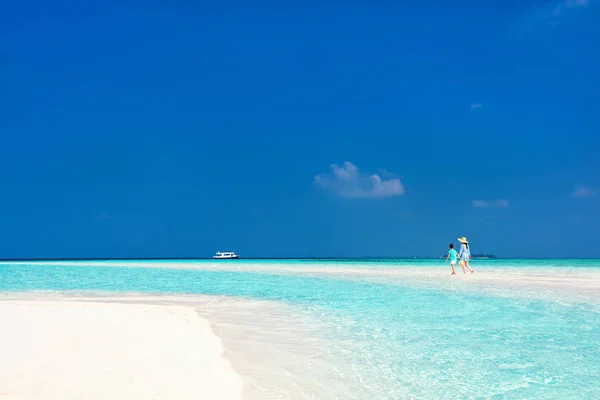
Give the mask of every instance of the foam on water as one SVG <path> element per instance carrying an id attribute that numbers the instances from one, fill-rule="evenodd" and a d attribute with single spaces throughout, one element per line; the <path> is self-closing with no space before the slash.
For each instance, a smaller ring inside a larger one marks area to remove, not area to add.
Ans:
<path id="1" fill-rule="evenodd" d="M 56 291 L 71 293 L 96 292 L 177 294 L 177 302 L 186 301 L 179 294 L 203 294 L 211 297 L 193 299 L 200 315 L 209 319 L 228 351 L 226 355 L 247 381 L 249 398 L 385 399 L 394 398 L 599 398 L 600 392 L 597 383 L 600 372 L 600 319 L 596 288 L 600 281 L 599 267 L 588 262 L 581 268 L 574 263 L 557 265 L 479 266 L 477 275 L 451 280 L 446 267 L 380 264 L 324 263 L 188 263 L 178 270 L 176 263 L 155 263 L 149 265 L 167 264 L 168 268 L 120 268 L 118 263 L 72 268 L 72 264 L 0 265 L 0 289 L 4 292 Z M 582 297 L 577 292 L 577 288 L 584 288 Z"/>

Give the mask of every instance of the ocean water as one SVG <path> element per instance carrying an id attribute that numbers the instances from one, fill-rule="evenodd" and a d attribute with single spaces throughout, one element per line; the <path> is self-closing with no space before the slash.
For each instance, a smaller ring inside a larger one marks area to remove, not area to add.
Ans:
<path id="1" fill-rule="evenodd" d="M 318 260 L 148 261 L 80 261 L 0 263 L 0 291 L 5 295 L 36 292 L 44 293 L 165 296 L 164 300 L 194 303 L 200 314 L 210 320 L 216 333 L 222 337 L 228 358 L 250 384 L 249 397 L 265 398 L 364 399 L 445 399 L 468 398 L 517 399 L 600 399 L 600 260 L 473 260 L 476 274 L 451 277 L 449 267 L 440 260 Z"/>

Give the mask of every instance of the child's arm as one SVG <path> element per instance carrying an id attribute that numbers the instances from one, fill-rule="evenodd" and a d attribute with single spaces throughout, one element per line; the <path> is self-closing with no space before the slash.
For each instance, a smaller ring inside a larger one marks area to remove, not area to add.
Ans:
<path id="1" fill-rule="evenodd" d="M 450 253 L 448 253 L 446 258 L 445 262 L 447 262 L 450 256 Z"/>

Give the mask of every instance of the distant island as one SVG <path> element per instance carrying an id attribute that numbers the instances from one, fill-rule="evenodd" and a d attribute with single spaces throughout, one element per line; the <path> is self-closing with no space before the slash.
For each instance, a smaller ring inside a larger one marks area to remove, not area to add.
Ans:
<path id="1" fill-rule="evenodd" d="M 471 258 L 476 259 L 496 259 L 500 257 L 494 256 L 496 255 L 488 254 L 477 253 L 471 255 Z"/>

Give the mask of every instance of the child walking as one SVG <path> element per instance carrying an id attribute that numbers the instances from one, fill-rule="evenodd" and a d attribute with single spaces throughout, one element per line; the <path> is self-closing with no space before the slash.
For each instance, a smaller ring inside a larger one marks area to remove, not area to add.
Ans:
<path id="1" fill-rule="evenodd" d="M 461 259 L 457 252 L 454 248 L 454 244 L 451 243 L 449 246 L 450 250 L 447 255 L 446 262 L 450 259 L 450 263 L 452 270 L 451 276 L 452 275 L 456 275 L 455 266 L 457 259 Z"/>

